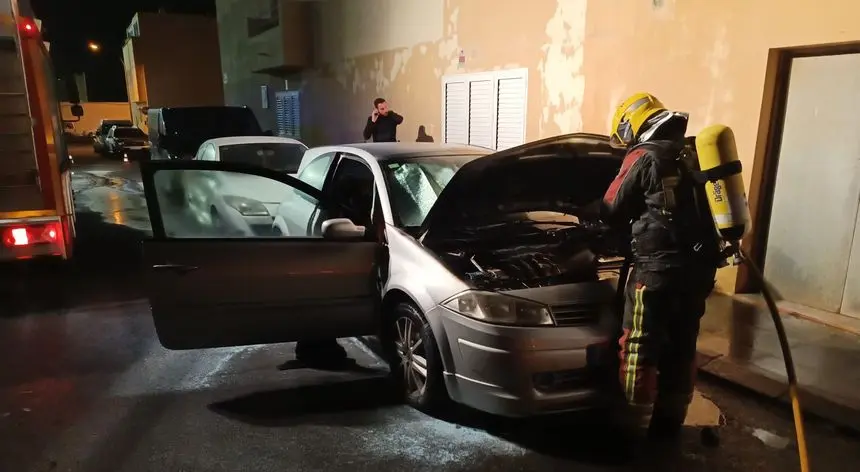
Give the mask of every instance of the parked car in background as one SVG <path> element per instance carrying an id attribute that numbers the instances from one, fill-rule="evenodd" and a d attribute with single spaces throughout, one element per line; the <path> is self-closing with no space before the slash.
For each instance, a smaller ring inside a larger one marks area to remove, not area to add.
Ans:
<path id="1" fill-rule="evenodd" d="M 203 143 L 199 148 L 194 158 L 196 160 L 241 163 L 249 164 L 293 174 L 297 172 L 303 157 L 308 147 L 300 141 L 289 138 L 266 136 L 239 136 L 210 139 Z"/>
<path id="2" fill-rule="evenodd" d="M 149 158 L 149 143 L 147 134 L 137 127 L 119 126 L 114 125 L 109 131 L 105 138 L 105 149 L 108 156 L 127 158 L 133 160 L 145 160 Z"/>
<path id="3" fill-rule="evenodd" d="M 93 136 L 93 148 L 95 153 L 104 153 L 106 150 L 105 143 L 105 139 L 108 133 L 113 126 L 133 127 L 135 125 L 129 120 L 106 120 L 102 119 Z"/>
<path id="4" fill-rule="evenodd" d="M 201 222 L 207 222 L 223 232 L 230 230 L 244 235 L 270 236 L 272 231 L 275 212 L 282 200 L 282 185 L 278 183 L 274 185 L 237 173 L 190 172 L 178 176 L 174 181 L 169 182 L 171 198 L 193 205 Z M 219 138 L 208 140 L 201 145 L 193 160 L 200 161 L 234 163 L 255 166 L 289 174 L 295 174 L 308 147 L 299 141 L 288 138 L 261 136 Z M 240 195 L 254 194 L 257 199 L 248 199 Z M 247 184 L 257 188 L 244 188 Z"/>
<path id="5" fill-rule="evenodd" d="M 598 407 L 614 393 L 617 319 L 613 310 L 620 261 L 618 244 L 590 211 L 619 170 L 623 154 L 609 146 L 606 135 L 572 134 L 535 142 L 496 153 L 471 146 L 419 143 L 371 143 L 310 149 L 295 179 L 281 172 L 226 162 L 151 162 L 143 167 L 143 181 L 155 239 L 144 242 L 145 264 L 154 271 L 147 287 L 158 337 L 168 349 L 195 349 L 379 334 L 401 392 L 410 404 L 425 411 L 441 407 L 448 398 L 484 411 L 509 416 L 526 416 Z M 163 185 L 176 174 L 237 175 L 248 181 L 223 196 L 261 202 L 283 197 L 276 213 L 287 224 L 267 239 L 210 222 L 193 197 L 197 189 L 188 187 L 189 200 L 177 204 L 165 198 Z"/>

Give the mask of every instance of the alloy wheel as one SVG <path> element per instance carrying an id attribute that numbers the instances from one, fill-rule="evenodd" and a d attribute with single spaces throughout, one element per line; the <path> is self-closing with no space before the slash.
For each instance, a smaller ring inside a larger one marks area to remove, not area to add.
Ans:
<path id="1" fill-rule="evenodd" d="M 421 330 L 413 320 L 407 317 L 399 317 L 396 322 L 397 338 L 395 342 L 407 395 L 423 395 L 427 384 L 427 363 Z"/>

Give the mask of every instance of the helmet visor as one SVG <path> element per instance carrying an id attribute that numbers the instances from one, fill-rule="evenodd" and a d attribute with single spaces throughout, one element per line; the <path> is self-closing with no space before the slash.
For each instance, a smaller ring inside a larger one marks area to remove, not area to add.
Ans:
<path id="1" fill-rule="evenodd" d="M 616 130 L 610 137 L 609 143 L 612 147 L 619 148 L 625 148 L 629 146 L 633 139 L 633 132 L 631 124 L 628 120 L 620 122 Z"/>

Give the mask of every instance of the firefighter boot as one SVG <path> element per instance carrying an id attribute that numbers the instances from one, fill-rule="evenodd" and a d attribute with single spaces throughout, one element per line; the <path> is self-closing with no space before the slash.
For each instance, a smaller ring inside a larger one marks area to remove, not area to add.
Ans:
<path id="1" fill-rule="evenodd" d="M 693 396 L 686 394 L 666 394 L 661 392 L 653 411 L 648 428 L 648 437 L 652 439 L 661 440 L 675 440 L 680 437 L 687 414 L 688 408 Z"/>

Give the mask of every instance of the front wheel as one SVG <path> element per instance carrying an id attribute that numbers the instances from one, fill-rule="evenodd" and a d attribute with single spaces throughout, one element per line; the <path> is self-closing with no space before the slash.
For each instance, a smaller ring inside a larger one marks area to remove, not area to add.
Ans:
<path id="1" fill-rule="evenodd" d="M 394 382 L 399 394 L 409 404 L 417 409 L 429 413 L 437 413 L 448 403 L 449 399 L 444 383 L 442 362 L 432 330 L 422 313 L 412 303 L 399 303 L 388 318 L 385 337 L 386 349 Z"/>

